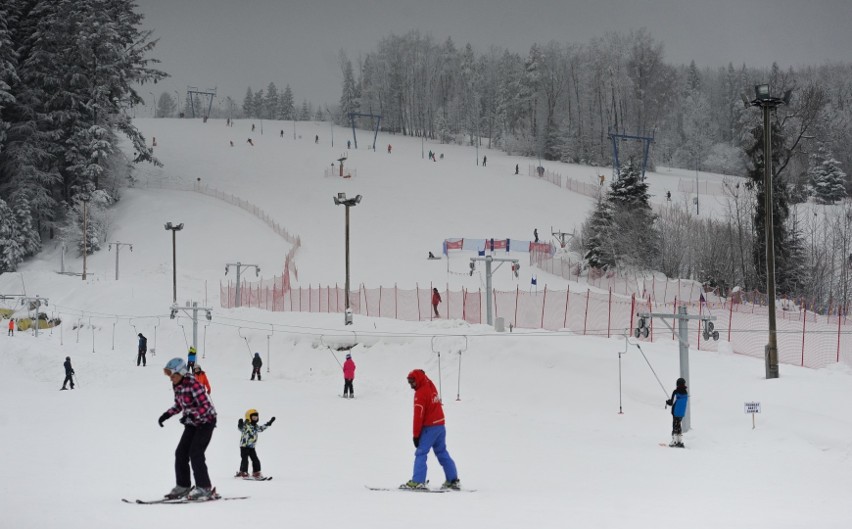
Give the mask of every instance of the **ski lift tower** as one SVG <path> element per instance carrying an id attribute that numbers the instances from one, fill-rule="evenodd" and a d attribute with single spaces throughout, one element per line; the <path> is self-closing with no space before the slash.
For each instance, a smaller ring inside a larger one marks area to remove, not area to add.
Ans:
<path id="1" fill-rule="evenodd" d="M 653 134 L 650 136 L 633 135 L 615 132 L 608 130 L 608 136 L 611 140 L 613 148 L 613 181 L 617 180 L 619 176 L 621 167 L 619 155 L 619 141 L 641 141 L 643 144 L 643 155 L 641 179 L 644 181 L 649 156 L 650 144 L 655 142 Z"/>
<path id="2" fill-rule="evenodd" d="M 207 111 L 203 115 L 203 117 L 209 117 L 212 109 L 212 103 L 216 96 L 217 89 L 216 88 L 204 90 L 191 86 L 187 86 L 187 94 L 190 106 L 191 116 L 192 118 L 201 117 L 196 114 L 202 112 L 202 98 L 207 98 Z"/>
<path id="3" fill-rule="evenodd" d="M 353 133 L 353 141 L 356 150 L 358 146 L 355 128 L 355 117 L 368 117 L 372 119 L 376 119 L 376 123 L 374 133 L 373 148 L 374 152 L 376 148 L 376 143 L 378 131 L 381 123 L 382 115 L 378 114 L 366 113 L 360 113 L 350 112 L 348 115 L 352 129 Z"/>

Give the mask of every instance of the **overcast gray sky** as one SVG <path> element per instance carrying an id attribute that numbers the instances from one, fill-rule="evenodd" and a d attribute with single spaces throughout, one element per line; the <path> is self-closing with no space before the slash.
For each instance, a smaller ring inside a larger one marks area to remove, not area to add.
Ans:
<path id="1" fill-rule="evenodd" d="M 185 90 L 187 85 L 217 89 L 221 99 L 229 95 L 241 103 L 247 87 L 264 90 L 271 80 L 280 88 L 290 83 L 297 103 L 306 98 L 314 104 L 333 104 L 339 100 L 341 77 L 336 57 L 342 48 L 354 62 L 360 54 L 373 50 L 381 37 L 417 29 L 441 43 L 450 36 L 459 48 L 470 42 L 478 53 L 493 45 L 525 55 L 534 42 L 586 43 L 592 38 L 613 31 L 625 33 L 645 26 L 655 39 L 664 43 L 666 62 L 678 64 L 695 60 L 699 67 L 733 64 L 766 67 L 776 60 L 782 67 L 852 60 L 852 0 L 362 0 L 136 0 L 144 16 L 143 29 L 154 29 L 154 38 L 160 39 L 151 56 L 161 60 L 160 68 L 173 76 L 157 85 L 153 92 Z"/>

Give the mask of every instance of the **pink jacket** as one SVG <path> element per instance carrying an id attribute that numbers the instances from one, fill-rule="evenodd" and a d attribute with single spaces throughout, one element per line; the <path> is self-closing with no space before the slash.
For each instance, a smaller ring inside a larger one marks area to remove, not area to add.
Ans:
<path id="1" fill-rule="evenodd" d="M 345 379 L 350 379 L 354 380 L 354 376 L 356 367 L 354 361 L 350 358 L 345 361 L 343 365 L 343 371 Z"/>

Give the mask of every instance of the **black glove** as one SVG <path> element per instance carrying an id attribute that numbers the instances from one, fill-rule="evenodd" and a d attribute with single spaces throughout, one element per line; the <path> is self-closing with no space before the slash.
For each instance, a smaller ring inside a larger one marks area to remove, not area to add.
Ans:
<path id="1" fill-rule="evenodd" d="M 238 429 L 242 430 L 244 426 L 244 422 L 243 419 L 239 419 L 238 422 Z"/>
<path id="2" fill-rule="evenodd" d="M 158 422 L 160 427 L 164 427 L 163 422 L 171 417 L 170 416 L 168 413 L 164 413 L 159 417 Z"/>
<path id="3" fill-rule="evenodd" d="M 273 416 L 265 425 L 268 427 L 272 425 L 276 418 Z"/>
<path id="4" fill-rule="evenodd" d="M 672 406 L 673 404 L 672 399 L 668 399 L 667 401 L 666 399 L 666 405 L 668 406 Z"/>
<path id="5" fill-rule="evenodd" d="M 186 424 L 188 417 L 185 415 L 179 419 L 179 422 L 184 425 L 186 425 Z"/>
<path id="6" fill-rule="evenodd" d="M 416 449 L 417 448 L 419 447 L 420 437 L 413 437 L 413 443 Z"/>

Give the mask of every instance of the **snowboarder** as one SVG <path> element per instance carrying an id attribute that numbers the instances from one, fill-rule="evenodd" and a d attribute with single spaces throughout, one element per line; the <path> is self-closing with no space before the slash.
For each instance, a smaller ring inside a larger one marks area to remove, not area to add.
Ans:
<path id="1" fill-rule="evenodd" d="M 71 356 L 67 356 L 63 365 L 65 370 L 65 378 L 61 390 L 68 390 L 66 386 L 70 381 L 70 389 L 74 390 L 75 386 L 73 378 L 75 372 L 71 364 L 70 357 Z"/>
<path id="2" fill-rule="evenodd" d="M 437 289 L 438 288 L 433 288 L 432 297 L 431 301 L 433 308 L 435 318 L 439 318 L 438 304 L 442 302 L 442 299 Z"/>
<path id="3" fill-rule="evenodd" d="M 482 165 L 484 168 L 487 164 L 487 156 L 483 156 Z"/>
<path id="4" fill-rule="evenodd" d="M 254 380 L 256 375 L 259 382 L 261 379 L 261 368 L 263 363 L 259 352 L 255 352 L 255 354 L 252 360 L 252 364 L 253 368 L 251 376 L 251 380 Z"/>
<path id="5" fill-rule="evenodd" d="M 248 460 L 251 459 L 253 472 L 251 478 L 258 479 L 263 479 L 261 472 L 261 464 L 256 452 L 257 437 L 259 433 L 270 427 L 275 420 L 274 415 L 269 421 L 264 424 L 259 424 L 259 415 L 257 409 L 248 409 L 245 414 L 245 420 L 239 419 L 237 424 L 238 428 L 241 432 L 240 443 L 240 451 L 241 459 L 240 468 L 235 477 L 248 478 Z"/>
<path id="6" fill-rule="evenodd" d="M 204 386 L 208 394 L 212 394 L 212 390 L 207 376 L 205 371 L 203 371 L 200 365 L 195 365 L 193 369 L 193 373 L 196 379 L 200 383 Z"/>
<path id="7" fill-rule="evenodd" d="M 164 496 L 170 499 L 187 497 L 188 499 L 202 501 L 216 498 L 216 493 L 211 483 L 206 463 L 205 452 L 210 442 L 217 420 L 217 414 L 214 406 L 203 386 L 190 373 L 186 363 L 180 358 L 173 358 L 164 366 L 164 374 L 170 378 L 174 393 L 174 404 L 159 417 L 158 424 L 163 427 L 163 422 L 182 411 L 181 421 L 185 428 L 175 451 L 175 467 L 176 486 Z M 195 479 L 195 488 L 191 487 L 190 465 Z"/>
<path id="8" fill-rule="evenodd" d="M 138 333 L 138 337 L 139 339 L 138 344 L 137 367 L 141 364 L 143 367 L 146 366 L 147 339 L 142 333 Z"/>
<path id="9" fill-rule="evenodd" d="M 346 359 L 342 367 L 344 376 L 344 383 L 343 398 L 354 398 L 354 389 L 353 384 L 356 367 L 354 362 L 352 359 L 351 354 L 347 353 L 346 355 Z"/>
<path id="10" fill-rule="evenodd" d="M 8 331 L 7 335 L 10 336 L 14 336 L 15 324 L 15 319 L 10 317 L 10 319 L 8 325 Z"/>
<path id="11" fill-rule="evenodd" d="M 534 231 L 534 242 L 537 243 L 539 242 L 539 238 L 537 230 L 537 228 L 535 228 Z"/>
<path id="12" fill-rule="evenodd" d="M 684 447 L 682 436 L 682 428 L 681 424 L 684 416 L 687 410 L 688 396 L 686 381 L 682 378 L 678 378 L 676 382 L 676 388 L 673 392 L 671 398 L 666 401 L 666 405 L 672 407 L 671 411 L 673 418 L 672 439 L 669 445 L 671 447 Z"/>
<path id="13" fill-rule="evenodd" d="M 414 397 L 413 430 L 413 442 L 416 449 L 412 479 L 399 487 L 403 489 L 421 489 L 426 488 L 427 458 L 429 451 L 433 450 L 436 457 L 444 470 L 445 478 L 442 489 L 460 489 L 460 482 L 455 464 L 447 450 L 446 439 L 445 418 L 441 402 L 434 384 L 422 369 L 415 369 L 408 374 L 407 379 L 410 386 L 415 392 Z"/>
<path id="14" fill-rule="evenodd" d="M 188 352 L 187 365 L 188 369 L 192 370 L 196 362 L 197 356 L 197 351 L 194 346 L 190 346 Z"/>

